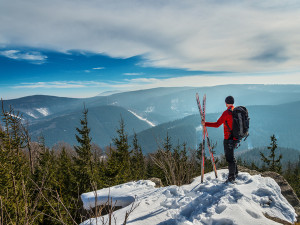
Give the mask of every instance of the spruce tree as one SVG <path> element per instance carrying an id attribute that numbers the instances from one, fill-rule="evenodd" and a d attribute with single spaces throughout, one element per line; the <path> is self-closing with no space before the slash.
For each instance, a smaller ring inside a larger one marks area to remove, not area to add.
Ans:
<path id="1" fill-rule="evenodd" d="M 59 187 L 59 191 L 58 189 L 60 195 L 64 200 L 71 201 L 70 196 L 76 196 L 77 190 L 76 181 L 73 170 L 74 170 L 74 164 L 72 161 L 71 155 L 67 153 L 65 145 L 64 147 L 63 145 L 61 151 L 59 154 L 57 158 L 57 170 L 56 175 Z"/>
<path id="2" fill-rule="evenodd" d="M 116 182 L 118 183 L 122 183 L 127 182 L 131 179 L 130 162 L 130 157 L 131 151 L 128 149 L 130 149 L 130 145 L 128 143 L 128 136 L 126 132 L 125 131 L 125 124 L 123 118 L 121 118 L 120 122 L 120 126 L 117 130 L 117 132 L 118 136 L 113 139 L 113 141 L 115 148 L 116 148 L 114 153 L 113 156 L 116 157 L 116 161 L 118 164 L 118 172 L 116 176 Z"/>
<path id="3" fill-rule="evenodd" d="M 107 161 L 105 169 L 105 175 L 104 186 L 107 187 L 113 186 L 117 184 L 118 184 L 117 177 L 118 174 L 120 169 L 120 166 L 119 166 L 116 154 L 116 149 L 114 149 L 111 145 L 108 147 L 107 154 Z"/>
<path id="4" fill-rule="evenodd" d="M 2 109 L 0 117 L 1 118 L 0 125 L 0 195 L 2 203 L 2 209 L 4 209 L 2 220 L 3 224 L 23 224 L 28 223 L 29 219 L 27 211 L 23 209 L 30 207 L 31 202 L 29 199 L 28 185 L 30 174 L 29 166 L 28 166 L 25 155 L 22 148 L 25 141 L 23 137 L 22 120 L 20 113 L 15 113 L 11 107 L 9 111 L 5 111 L 2 101 Z"/>
<path id="5" fill-rule="evenodd" d="M 267 164 L 268 168 L 268 170 L 273 171 L 279 173 L 281 173 L 281 169 L 282 167 L 280 161 L 282 159 L 282 155 L 280 154 L 278 158 L 276 160 L 276 154 L 275 152 L 278 146 L 277 145 L 277 140 L 274 134 L 270 137 L 271 141 L 270 146 L 268 146 L 269 151 L 270 149 L 270 154 L 268 157 L 268 158 L 261 152 L 260 151 L 261 159 L 262 161 Z"/>
<path id="6" fill-rule="evenodd" d="M 77 141 L 79 145 L 78 146 L 74 146 L 76 152 L 76 156 L 74 158 L 76 174 L 76 178 L 78 183 L 80 193 L 91 191 L 91 185 L 95 179 L 94 169 L 93 167 L 91 147 L 90 129 L 88 126 L 88 111 L 89 110 L 84 107 L 83 113 L 83 117 L 84 118 L 80 119 L 81 128 L 75 128 L 79 135 L 75 135 Z"/>
<path id="7" fill-rule="evenodd" d="M 293 187 L 299 199 L 300 197 L 300 155 L 299 155 L 297 164 L 296 165 L 294 171 L 294 185 Z"/>
<path id="8" fill-rule="evenodd" d="M 146 170 L 145 165 L 145 160 L 142 151 L 141 147 L 138 142 L 137 135 L 138 134 L 134 133 L 132 154 L 131 161 L 131 169 L 132 179 L 137 180 L 144 179 L 145 177 Z"/>
<path id="9" fill-rule="evenodd" d="M 54 198 L 53 194 L 58 188 L 56 161 L 55 156 L 53 151 L 46 147 L 45 140 L 42 135 L 39 139 L 39 147 L 38 158 L 36 166 L 34 169 L 35 171 L 34 176 L 34 182 L 37 187 L 36 198 L 41 190 L 43 198 L 38 202 L 37 210 L 44 213 L 38 218 L 41 223 L 49 224 L 53 223 L 51 216 L 55 215 L 56 211 L 52 207 L 59 207 L 58 201 Z"/>

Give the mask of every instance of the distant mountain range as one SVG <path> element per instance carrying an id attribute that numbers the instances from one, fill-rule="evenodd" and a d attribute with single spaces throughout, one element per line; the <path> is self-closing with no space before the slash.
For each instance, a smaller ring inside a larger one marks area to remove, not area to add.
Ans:
<path id="1" fill-rule="evenodd" d="M 139 141 L 145 153 L 152 152 L 156 150 L 168 133 L 175 144 L 186 142 L 188 147 L 195 148 L 200 141 L 201 135 L 200 117 L 195 99 L 196 91 L 201 97 L 205 92 L 207 96 L 207 121 L 215 121 L 225 109 L 224 99 L 228 95 L 233 95 L 236 100 L 236 105 L 244 105 L 248 107 L 250 115 L 250 138 L 239 148 L 244 150 L 268 145 L 270 135 L 275 134 L 278 138 L 278 145 L 285 147 L 300 149 L 300 145 L 297 141 L 300 133 L 300 121 L 298 117 L 300 110 L 300 85 L 225 85 L 221 86 L 198 88 L 187 87 L 171 88 L 159 88 L 113 94 L 105 96 L 98 96 L 91 98 L 80 99 L 38 95 L 3 101 L 5 108 L 12 107 L 23 114 L 24 121 L 28 120 L 30 124 L 29 128 L 34 138 L 42 134 L 46 139 L 46 144 L 52 146 L 59 141 L 65 141 L 72 145 L 76 144 L 75 133 L 75 128 L 80 126 L 79 121 L 81 117 L 84 103 L 89 110 L 88 118 L 93 141 L 103 147 L 111 143 L 111 138 L 115 136 L 121 116 L 123 118 L 130 140 L 134 132 L 138 133 Z M 210 127 L 208 131 L 213 141 L 217 142 L 216 152 L 222 153 L 223 128 L 215 129 Z"/>
<path id="2" fill-rule="evenodd" d="M 242 142 L 238 150 L 244 150 L 269 145 L 271 135 L 275 134 L 278 140 L 278 145 L 284 147 L 292 148 L 300 150 L 300 143 L 297 141 L 300 133 L 300 122 L 299 118 L 300 106 L 300 101 L 297 102 L 284 104 L 273 106 L 251 106 L 247 107 L 250 115 L 250 135 L 245 142 Z M 181 143 L 186 142 L 190 148 L 195 148 L 200 143 L 202 136 L 201 134 L 202 130 L 200 125 L 201 120 L 199 115 L 192 115 L 185 118 L 166 123 L 161 124 L 138 133 L 139 139 L 145 152 L 152 152 L 157 146 L 157 139 L 161 141 L 165 139 L 167 134 L 173 139 L 173 144 Z M 211 140 L 213 143 L 217 143 L 216 150 L 217 153 L 223 153 L 223 125 L 219 128 L 208 128 L 208 132 Z M 208 114 L 206 118 L 207 121 L 216 121 L 221 113 L 216 113 L 212 114 Z"/>

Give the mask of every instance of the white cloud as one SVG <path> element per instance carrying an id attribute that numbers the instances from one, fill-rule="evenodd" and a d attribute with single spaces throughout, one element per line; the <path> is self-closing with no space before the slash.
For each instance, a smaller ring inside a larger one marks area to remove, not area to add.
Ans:
<path id="1" fill-rule="evenodd" d="M 139 76 L 145 74 L 143 73 L 123 73 L 123 75 L 128 76 Z"/>
<path id="2" fill-rule="evenodd" d="M 106 68 L 104 67 L 96 67 L 92 69 L 96 70 L 102 70 Z"/>
<path id="3" fill-rule="evenodd" d="M 56 89 L 56 88 L 60 89 L 79 88 L 99 87 L 102 87 L 107 85 L 106 83 L 91 81 L 55 81 L 51 82 L 43 82 L 27 83 L 23 83 L 10 87 L 19 89 L 21 88 L 30 89 L 35 88 L 39 88 Z"/>
<path id="4" fill-rule="evenodd" d="M 0 55 L 5 56 L 5 57 L 17 60 L 25 60 L 38 63 L 43 63 L 47 58 L 47 56 L 40 54 L 42 53 L 36 52 L 22 52 L 18 50 L 7 50 L 3 51 L 0 51 Z"/>
<path id="5" fill-rule="evenodd" d="M 110 84 L 106 86 L 112 89 L 129 90 L 135 90 L 152 88 L 161 87 L 181 87 L 185 86 L 196 87 L 200 87 L 221 85 L 232 84 L 296 84 L 300 85 L 300 72 L 296 72 L 290 71 L 292 72 L 265 73 L 249 74 L 246 73 L 213 75 L 204 75 L 188 76 L 172 78 L 162 79 L 148 78 L 130 79 L 132 80 L 126 79 L 126 83 Z"/>
<path id="6" fill-rule="evenodd" d="M 10 87 L 13 88 L 34 89 L 38 88 L 47 89 L 82 89 L 101 88 L 107 90 L 120 90 L 124 91 L 146 89 L 160 87 L 181 87 L 185 86 L 196 87 L 200 87 L 233 84 L 296 84 L 300 85 L 300 72 L 290 71 L 291 72 L 255 73 L 227 73 L 216 75 L 200 75 L 161 79 L 153 78 L 145 78 L 125 79 L 121 81 L 107 81 L 103 82 L 95 81 L 60 81 L 46 82 L 24 83 L 18 84 Z"/>
<path id="7" fill-rule="evenodd" d="M 72 1 L 66 0 L 38 1 L 32 0 L 2 0 L 0 4 L 0 44 L 37 47 L 66 51 L 72 49 L 78 49 L 107 54 L 113 57 L 120 57 L 125 58 L 137 55 L 144 55 L 147 65 L 177 68 L 185 68 L 190 70 L 235 71 L 259 71 L 299 69 L 300 51 L 300 2 L 293 0 L 282 1 L 276 0 L 265 0 L 242 1 L 230 0 L 225 2 L 221 1 L 190 0 L 158 1 L 134 0 L 130 1 L 118 0 L 114 1 L 96 0 L 85 1 L 79 0 Z"/>

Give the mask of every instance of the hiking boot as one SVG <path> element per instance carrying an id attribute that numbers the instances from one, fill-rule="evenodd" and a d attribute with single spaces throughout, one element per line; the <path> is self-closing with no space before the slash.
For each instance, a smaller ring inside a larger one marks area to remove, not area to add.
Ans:
<path id="1" fill-rule="evenodd" d="M 229 176 L 225 182 L 226 183 L 234 183 L 235 181 L 235 177 L 233 176 Z"/>

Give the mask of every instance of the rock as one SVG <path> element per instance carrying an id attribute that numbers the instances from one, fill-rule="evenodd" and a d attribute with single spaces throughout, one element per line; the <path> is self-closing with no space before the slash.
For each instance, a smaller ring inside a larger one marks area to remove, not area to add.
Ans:
<path id="1" fill-rule="evenodd" d="M 149 180 L 155 183 L 155 187 L 162 187 L 163 185 L 161 179 L 157 178 L 152 178 Z"/>

